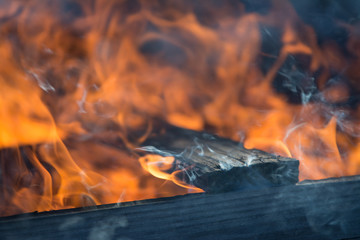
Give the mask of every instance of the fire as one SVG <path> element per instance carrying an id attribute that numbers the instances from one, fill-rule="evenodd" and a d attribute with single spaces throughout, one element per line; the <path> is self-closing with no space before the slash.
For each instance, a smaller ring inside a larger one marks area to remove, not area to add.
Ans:
<path id="1" fill-rule="evenodd" d="M 159 155 L 148 154 L 146 156 L 139 158 L 139 161 L 143 169 L 144 169 L 150 173 L 154 176 L 161 179 L 170 180 L 176 184 L 182 187 L 193 190 L 191 191 L 194 192 L 203 192 L 203 190 L 185 183 L 185 182 L 180 179 L 177 175 L 181 174 L 182 172 L 181 170 L 171 171 L 174 166 L 175 162 L 175 158 L 173 156 L 163 157 Z M 167 172 L 171 172 L 172 173 L 167 173 Z"/>
<path id="2" fill-rule="evenodd" d="M 186 184 L 178 177 L 181 173 L 172 171 L 175 160 L 173 156 L 163 157 L 152 155 L 140 157 L 135 150 L 163 123 L 200 131 L 204 130 L 239 141 L 249 148 L 258 148 L 277 154 L 300 159 L 300 180 L 360 174 L 359 108 L 357 102 L 360 56 L 360 39 L 359 26 L 343 21 L 336 22 L 336 26 L 349 34 L 345 45 L 341 46 L 332 38 L 320 39 L 313 27 L 301 19 L 290 2 L 273 0 L 264 13 L 248 12 L 246 1 L 166 1 L 94 0 L 90 1 L 70 0 L 32 0 L 28 1 L 15 0 L 0 2 L 0 105 L 0 212 L 1 216 L 33 211 L 41 211 L 176 195 L 202 191 Z"/>
<path id="3" fill-rule="evenodd" d="M 174 156 L 164 157 L 157 155 L 148 155 L 140 158 L 139 161 L 142 167 L 147 171 L 158 178 L 165 179 L 169 179 L 171 178 L 171 174 L 165 172 L 170 170 L 173 166 L 175 160 Z"/>

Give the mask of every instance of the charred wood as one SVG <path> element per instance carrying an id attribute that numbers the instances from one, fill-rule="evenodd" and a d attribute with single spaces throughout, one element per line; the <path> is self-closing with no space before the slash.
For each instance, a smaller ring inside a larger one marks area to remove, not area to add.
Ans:
<path id="1" fill-rule="evenodd" d="M 298 183 L 299 165 L 299 161 L 295 159 L 275 155 L 256 149 L 246 149 L 242 143 L 237 142 L 206 133 L 193 131 L 174 127 L 169 127 L 164 134 L 149 137 L 141 149 L 148 153 L 158 154 L 164 156 L 175 156 L 174 169 L 171 171 L 181 170 L 177 177 L 182 181 L 200 188 L 208 192 L 220 192 L 234 190 L 241 190 L 247 188 L 293 184 Z"/>

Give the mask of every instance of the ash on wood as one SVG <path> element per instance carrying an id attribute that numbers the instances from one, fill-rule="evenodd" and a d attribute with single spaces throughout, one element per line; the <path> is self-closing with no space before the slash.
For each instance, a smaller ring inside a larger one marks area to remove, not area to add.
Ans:
<path id="1" fill-rule="evenodd" d="M 334 179 L 308 182 L 303 185 L 291 185 L 268 188 L 213 194 L 194 194 L 169 198 L 119 204 L 98 206 L 97 208 L 73 209 L 41 213 L 36 213 L 0 218 L 0 239 L 25 239 L 29 240 L 42 239 L 107 239 L 111 240 L 120 239 L 275 239 L 310 239 L 360 239 L 360 203 L 359 199 L 360 191 L 360 177 L 348 179 L 343 177 L 339 182 Z"/>
<path id="2" fill-rule="evenodd" d="M 245 189 L 247 188 L 282 185 L 294 184 L 298 182 L 299 166 L 299 161 L 295 159 L 283 157 L 267 153 L 263 151 L 255 149 L 245 149 L 242 143 L 237 142 L 206 133 L 193 131 L 174 127 L 168 127 L 165 133 L 155 136 L 150 136 L 141 149 L 146 152 L 156 154 L 163 156 L 175 156 L 174 168 L 170 171 L 182 170 L 177 175 L 182 181 L 200 188 L 208 192 L 220 192 Z"/>

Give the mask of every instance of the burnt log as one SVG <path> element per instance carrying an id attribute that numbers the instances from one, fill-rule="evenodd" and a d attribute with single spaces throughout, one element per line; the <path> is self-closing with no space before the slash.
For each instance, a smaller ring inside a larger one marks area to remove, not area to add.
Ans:
<path id="1" fill-rule="evenodd" d="M 278 239 L 360 239 L 360 203 L 359 199 L 360 189 L 360 177 L 352 177 L 308 182 L 306 184 L 281 186 L 270 188 L 247 190 L 240 192 L 232 192 L 212 194 L 193 194 L 168 198 L 156 199 L 76 209 L 72 209 L 39 213 L 32 213 L 8 217 L 0 218 L 0 239 L 26 239 L 30 240 L 39 239 L 132 239 Z"/>
<path id="2" fill-rule="evenodd" d="M 184 182 L 202 189 L 207 192 L 219 192 L 248 189 L 246 188 L 253 188 L 294 184 L 298 182 L 299 168 L 299 161 L 295 159 L 279 156 L 255 149 L 246 149 L 242 143 L 219 137 L 211 134 L 174 127 L 167 127 L 165 133 L 149 137 L 141 149 L 146 153 L 157 154 L 163 156 L 171 156 L 175 157 L 174 165 L 172 171 L 178 171 L 177 178 Z"/>

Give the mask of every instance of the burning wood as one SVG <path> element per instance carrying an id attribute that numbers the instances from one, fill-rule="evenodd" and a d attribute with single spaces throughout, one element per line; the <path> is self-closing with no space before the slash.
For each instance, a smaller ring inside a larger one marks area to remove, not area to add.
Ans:
<path id="1" fill-rule="evenodd" d="M 182 182 L 195 186 L 209 192 L 214 192 L 236 190 L 252 187 L 269 186 L 294 184 L 298 181 L 299 169 L 299 161 L 295 159 L 286 157 L 279 156 L 255 149 L 248 149 L 244 148 L 243 144 L 227 139 L 206 133 L 173 127 L 168 129 L 165 133 L 159 136 L 151 137 L 146 141 L 141 149 L 149 153 L 161 155 L 162 157 L 154 155 L 146 155 L 139 160 L 146 169 L 152 169 L 155 175 L 163 174 L 168 175 L 171 180 L 181 185 Z M 160 166 L 169 165 L 165 171 L 161 171 Z"/>
<path id="2" fill-rule="evenodd" d="M 0 215 L 82 206 L 86 203 L 102 204 L 184 194 L 190 191 L 163 179 L 171 179 L 179 185 L 190 185 L 214 192 L 255 186 L 288 184 L 305 179 L 319 179 L 359 174 L 360 170 L 360 70 L 359 1 L 324 1 L 320 0 L 294 1 L 268 0 L 260 1 L 238 0 L 155 1 L 137 0 L 58 0 L 0 1 L 0 193 Z M 158 138 L 151 137 L 145 144 L 154 148 L 145 148 L 151 155 L 141 158 L 142 167 L 138 161 L 137 150 L 147 137 L 157 133 L 155 125 L 163 123 L 199 132 L 175 129 Z M 204 135 L 201 131 L 208 131 L 234 141 L 242 141 L 244 145 L 211 135 Z M 296 159 L 283 158 L 275 155 L 290 156 Z M 154 178 L 149 172 L 161 178 Z"/>

